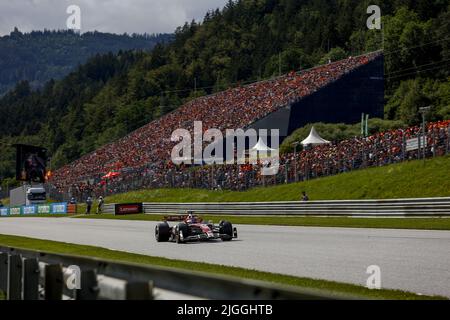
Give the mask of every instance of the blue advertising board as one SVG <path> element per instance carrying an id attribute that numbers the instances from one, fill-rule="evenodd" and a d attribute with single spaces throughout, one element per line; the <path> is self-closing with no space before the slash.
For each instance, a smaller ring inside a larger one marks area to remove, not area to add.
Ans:
<path id="1" fill-rule="evenodd" d="M 68 214 L 68 204 L 64 202 L 65 203 L 55 203 L 39 205 L 35 205 L 16 207 L 4 207 L 0 208 L 0 216 L 28 215 L 52 214 Z"/>
<path id="2" fill-rule="evenodd" d="M 51 206 L 51 213 L 54 214 L 66 214 L 67 212 L 67 203 L 52 203 Z"/>
<path id="3" fill-rule="evenodd" d="M 8 216 L 9 214 L 9 208 L 7 207 L 3 207 L 1 208 L 0 209 L 0 216 Z"/>
<path id="4" fill-rule="evenodd" d="M 37 205 L 33 205 L 29 206 L 23 206 L 21 212 L 21 214 L 26 215 L 33 215 L 37 214 Z"/>

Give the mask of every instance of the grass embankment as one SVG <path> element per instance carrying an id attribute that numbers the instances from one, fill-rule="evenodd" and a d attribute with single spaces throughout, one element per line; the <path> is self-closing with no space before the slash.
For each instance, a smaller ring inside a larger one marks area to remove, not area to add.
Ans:
<path id="1" fill-rule="evenodd" d="M 299 183 L 263 188 L 257 188 L 244 192 L 222 191 L 213 191 L 194 189 L 167 189 L 143 190 L 116 195 L 106 198 L 106 203 L 147 202 L 229 202 L 252 201 L 289 201 L 298 200 L 301 191 L 306 190 L 312 200 L 372 199 L 386 199 L 424 197 L 437 197 L 450 196 L 450 156 L 426 160 L 425 166 L 423 161 L 414 161 L 377 168 L 371 168 L 338 175 Z M 450 230 L 450 218 L 359 218 L 337 217 L 281 217 L 203 216 L 207 220 L 230 220 L 237 224 L 272 225 L 307 226 L 334 227 L 416 229 L 441 230 Z M 102 215 L 89 217 L 91 218 L 160 221 L 163 215 L 137 215 L 116 217 L 112 215 Z M 85 213 L 85 206 L 80 206 L 78 212 Z"/>
<path id="2" fill-rule="evenodd" d="M 450 196 L 450 156 L 428 159 L 425 164 L 421 161 L 412 161 L 383 167 L 371 168 L 347 173 L 298 183 L 263 188 L 255 188 L 244 192 L 222 191 L 213 191 L 194 189 L 159 189 L 143 190 L 116 195 L 106 198 L 106 203 L 147 202 L 237 202 L 292 201 L 299 200 L 301 191 L 306 190 L 311 200 L 384 199 L 438 197 Z"/>
<path id="3" fill-rule="evenodd" d="M 413 161 L 384 167 L 367 169 L 334 176 L 293 184 L 262 188 L 258 188 L 243 192 L 198 190 L 188 189 L 168 189 L 144 190 L 117 195 L 106 198 L 106 203 L 147 202 L 218 202 L 261 201 L 287 201 L 298 200 L 300 191 L 307 190 L 312 200 L 405 198 L 416 197 L 431 197 L 450 196 L 450 156 L 427 160 L 424 166 L 423 161 Z M 204 220 L 230 220 L 237 224 L 272 225 L 367 228 L 423 229 L 436 230 L 450 230 L 450 218 L 359 218 L 337 217 L 275 217 L 225 216 L 204 216 Z M 112 215 L 93 215 L 84 217 L 103 219 L 117 219 L 158 221 L 162 220 L 163 215 L 143 215 L 121 216 L 116 217 Z M 78 214 L 85 214 L 85 205 L 78 205 Z M 96 203 L 94 203 L 92 213 L 96 211 Z"/>
<path id="4" fill-rule="evenodd" d="M 119 262 L 126 262 L 193 270 L 203 272 L 232 276 L 241 278 L 258 280 L 297 287 L 322 290 L 328 293 L 357 296 L 362 298 L 381 299 L 446 299 L 442 297 L 437 297 L 423 296 L 398 290 L 370 290 L 364 287 L 360 286 L 329 281 L 297 277 L 258 271 L 241 268 L 224 266 L 205 263 L 193 262 L 155 257 L 110 250 L 98 247 L 70 244 L 59 242 L 20 237 L 14 236 L 0 235 L 0 245 L 57 253 L 90 257 L 94 257 Z"/>
<path id="5" fill-rule="evenodd" d="M 235 224 L 252 225 L 266 225 L 289 226 L 324 227 L 370 228 L 399 229 L 445 230 L 450 230 L 450 218 L 362 218 L 340 217 L 294 217 L 284 216 L 280 217 L 258 216 L 230 216 L 202 215 L 201 217 L 206 221 L 211 220 L 217 223 L 218 221 L 223 220 L 231 221 Z M 129 220 L 158 221 L 162 221 L 165 215 L 154 215 L 142 214 L 123 216 L 117 216 L 110 214 L 102 215 L 78 216 L 75 218 L 102 219 Z"/>

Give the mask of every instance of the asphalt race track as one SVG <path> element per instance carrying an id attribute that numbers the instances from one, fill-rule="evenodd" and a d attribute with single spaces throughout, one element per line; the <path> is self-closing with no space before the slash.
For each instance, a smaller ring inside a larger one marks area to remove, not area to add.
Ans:
<path id="1" fill-rule="evenodd" d="M 178 245 L 174 243 L 156 243 L 153 232 L 156 222 L 57 218 L 0 218 L 0 234 L 15 235 L 102 247 L 117 250 L 163 257 L 235 266 L 291 275 L 365 285 L 369 275 L 365 273 L 369 265 L 378 265 L 381 269 L 382 288 L 400 289 L 425 294 L 450 296 L 450 231 L 391 230 L 377 229 L 321 228 L 262 226 L 238 226 L 239 239 L 229 242 L 198 243 Z"/>

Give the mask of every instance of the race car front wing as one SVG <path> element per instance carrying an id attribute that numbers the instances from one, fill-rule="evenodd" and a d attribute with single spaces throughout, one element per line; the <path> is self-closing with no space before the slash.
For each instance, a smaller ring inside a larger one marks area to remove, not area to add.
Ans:
<path id="1" fill-rule="evenodd" d="M 180 239 L 182 242 L 197 241 L 207 240 L 222 239 L 228 240 L 235 239 L 238 237 L 237 230 L 236 228 L 233 228 L 233 236 L 231 236 L 227 234 L 221 234 L 218 232 L 209 232 L 185 237 L 181 231 L 180 233 Z"/>

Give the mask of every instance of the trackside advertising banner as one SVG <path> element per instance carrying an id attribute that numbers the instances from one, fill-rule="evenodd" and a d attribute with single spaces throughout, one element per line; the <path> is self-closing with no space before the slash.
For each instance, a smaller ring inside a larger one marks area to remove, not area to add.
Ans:
<path id="1" fill-rule="evenodd" d="M 138 214 L 143 213 L 143 204 L 141 203 L 129 203 L 127 204 L 116 204 L 115 207 L 115 215 L 123 215 Z"/>
<path id="2" fill-rule="evenodd" d="M 33 205 L 29 206 L 23 206 L 22 208 L 22 212 L 20 212 L 24 215 L 35 215 L 37 212 L 37 206 Z"/>
<path id="3" fill-rule="evenodd" d="M 67 203 L 55 203 L 51 204 L 51 214 L 66 214 L 67 212 Z"/>
<path id="4" fill-rule="evenodd" d="M 37 214 L 51 214 L 51 205 L 38 205 L 37 208 L 38 211 Z"/>
<path id="5" fill-rule="evenodd" d="M 11 207 L 9 210 L 9 215 L 13 216 L 17 215 L 21 215 L 21 207 Z"/>
<path id="6" fill-rule="evenodd" d="M 0 208 L 0 216 L 8 216 L 9 214 L 9 208 L 2 208 L 4 207 Z"/>
<path id="7" fill-rule="evenodd" d="M 51 214 L 68 214 L 68 203 L 52 203 L 50 204 L 36 205 L 16 207 L 4 207 L 0 208 L 0 216 L 30 215 Z"/>

